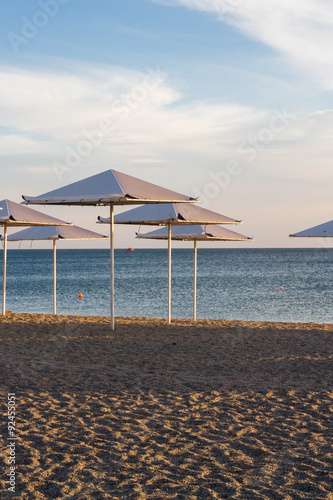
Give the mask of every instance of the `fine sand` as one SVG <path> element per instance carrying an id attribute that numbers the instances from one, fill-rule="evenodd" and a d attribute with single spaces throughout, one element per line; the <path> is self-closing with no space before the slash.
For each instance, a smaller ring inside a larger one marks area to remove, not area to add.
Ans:
<path id="1" fill-rule="evenodd" d="M 108 318 L 19 314 L 10 314 L 0 320 L 2 440 L 1 456 L 1 499 L 14 498 L 25 500 L 62 498 L 67 499 L 277 499 L 286 500 L 309 499 L 333 499 L 332 403 L 333 399 L 333 325 L 214 321 L 175 320 L 171 326 L 163 320 L 140 318 L 117 318 L 115 333 L 110 330 Z M 8 456 L 7 392 L 16 394 L 17 437 L 16 454 L 16 493 L 7 491 Z"/>

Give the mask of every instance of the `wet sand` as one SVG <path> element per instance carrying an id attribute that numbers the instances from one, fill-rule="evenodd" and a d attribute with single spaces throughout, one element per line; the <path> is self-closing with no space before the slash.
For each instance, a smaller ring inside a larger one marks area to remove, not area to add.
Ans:
<path id="1" fill-rule="evenodd" d="M 0 319 L 0 346 L 2 360 L 0 370 L 2 420 L 1 425 L 1 498 L 34 499 L 269 499 L 293 500 L 302 499 L 333 499 L 332 403 L 333 399 L 333 325 L 216 321 L 175 320 L 171 326 L 164 321 L 144 318 L 117 318 L 116 331 L 111 332 L 108 318 L 22 314 L 11 314 Z M 7 392 L 16 394 L 17 437 L 16 456 L 17 475 L 15 496 L 7 490 L 6 475 L 9 471 L 7 441 Z"/>

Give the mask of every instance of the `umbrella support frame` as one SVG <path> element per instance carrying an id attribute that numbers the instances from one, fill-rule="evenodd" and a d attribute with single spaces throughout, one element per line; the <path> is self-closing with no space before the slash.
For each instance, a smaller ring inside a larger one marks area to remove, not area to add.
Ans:
<path id="1" fill-rule="evenodd" d="M 57 264 L 56 257 L 56 239 L 54 239 L 53 242 L 53 314 L 56 315 L 57 313 L 57 289 L 56 291 L 57 283 L 57 275 L 56 268 Z"/>
<path id="2" fill-rule="evenodd" d="M 193 320 L 196 321 L 196 311 L 197 291 L 197 240 L 194 240 L 194 261 L 193 280 Z"/>
<path id="3" fill-rule="evenodd" d="M 110 274 L 111 296 L 111 329 L 113 330 L 115 329 L 114 312 L 114 205 L 110 203 Z"/>
<path id="4" fill-rule="evenodd" d="M 6 280 L 7 260 L 7 226 L 5 223 L 4 228 L 4 237 L 3 258 L 3 287 L 2 308 L 2 315 L 5 315 L 6 311 Z"/>
<path id="5" fill-rule="evenodd" d="M 171 322 L 171 282 L 172 276 L 171 259 L 172 255 L 171 248 L 171 235 L 172 237 L 171 230 L 171 223 L 168 223 L 168 316 L 167 321 L 169 325 Z"/>

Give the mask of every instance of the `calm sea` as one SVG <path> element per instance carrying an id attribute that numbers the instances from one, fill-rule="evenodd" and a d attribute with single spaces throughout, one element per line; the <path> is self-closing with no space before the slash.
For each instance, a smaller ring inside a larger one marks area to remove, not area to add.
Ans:
<path id="1" fill-rule="evenodd" d="M 333 249 L 198 249 L 197 318 L 308 322 L 320 322 L 333 323 Z M 165 317 L 167 313 L 167 251 L 163 249 L 139 249 L 132 252 L 115 250 L 115 316 L 132 316 Z M 59 314 L 96 315 L 109 315 L 110 308 L 109 261 L 109 250 L 70 250 L 59 249 L 57 253 L 57 306 Z M 52 259 L 52 250 L 9 250 L 7 274 L 7 309 L 16 312 L 52 313 L 53 302 Z M 172 279 L 172 317 L 187 318 L 192 317 L 193 263 L 193 251 L 189 249 L 174 249 L 172 255 L 173 262 Z M 77 297 L 81 291 L 83 298 Z M 2 267 L 2 251 L 0 261 Z"/>

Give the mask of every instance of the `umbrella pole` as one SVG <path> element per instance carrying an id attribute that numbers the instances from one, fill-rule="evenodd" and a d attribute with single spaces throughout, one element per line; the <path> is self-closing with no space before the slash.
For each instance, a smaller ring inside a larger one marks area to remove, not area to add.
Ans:
<path id="1" fill-rule="evenodd" d="M 56 239 L 54 239 L 53 242 L 53 314 L 56 315 Z"/>
<path id="2" fill-rule="evenodd" d="M 197 240 L 194 240 L 194 272 L 193 291 L 193 320 L 196 320 L 196 305 L 197 285 Z"/>
<path id="3" fill-rule="evenodd" d="M 168 324 L 172 323 L 171 322 L 171 223 L 168 223 Z"/>
<path id="4" fill-rule="evenodd" d="M 7 226 L 5 223 L 4 228 L 4 238 L 3 259 L 3 292 L 2 311 L 2 315 L 5 315 L 6 309 L 6 277 L 7 257 Z"/>
<path id="5" fill-rule="evenodd" d="M 115 329 L 114 320 L 114 208 L 113 204 L 110 204 L 110 269 L 111 291 L 111 329 L 113 330 Z"/>

